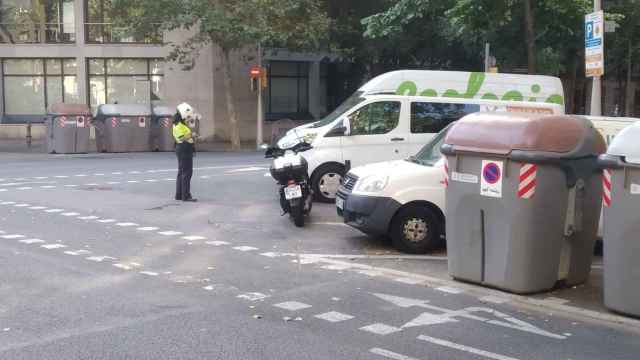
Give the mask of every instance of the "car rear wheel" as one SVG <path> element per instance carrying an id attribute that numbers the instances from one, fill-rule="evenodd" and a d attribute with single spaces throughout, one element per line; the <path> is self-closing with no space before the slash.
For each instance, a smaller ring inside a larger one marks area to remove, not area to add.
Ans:
<path id="1" fill-rule="evenodd" d="M 414 254 L 423 254 L 435 249 L 441 244 L 440 236 L 442 224 L 439 215 L 434 211 L 425 206 L 413 205 L 408 205 L 400 210 L 393 220 L 391 228 L 391 237 L 394 247 L 404 252 Z"/>

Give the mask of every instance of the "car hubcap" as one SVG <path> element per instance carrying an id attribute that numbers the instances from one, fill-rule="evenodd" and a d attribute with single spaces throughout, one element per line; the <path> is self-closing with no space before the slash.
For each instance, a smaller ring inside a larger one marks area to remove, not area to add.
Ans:
<path id="1" fill-rule="evenodd" d="M 403 233 L 405 238 L 410 241 L 416 243 L 422 241 L 426 238 L 428 233 L 428 229 L 426 221 L 422 219 L 415 218 L 408 220 L 405 224 Z"/>
<path id="2" fill-rule="evenodd" d="M 336 195 L 342 179 L 342 175 L 335 173 L 327 173 L 320 178 L 319 185 L 319 189 L 322 194 L 327 198 L 333 199 Z"/>

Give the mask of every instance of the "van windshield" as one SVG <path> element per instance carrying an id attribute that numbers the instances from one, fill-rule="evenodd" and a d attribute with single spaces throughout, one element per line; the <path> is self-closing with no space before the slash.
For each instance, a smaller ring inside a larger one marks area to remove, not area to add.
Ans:
<path id="1" fill-rule="evenodd" d="M 361 96 L 363 93 L 362 91 L 358 91 L 353 94 L 332 112 L 326 116 L 321 120 L 315 123 L 312 127 L 317 128 L 327 125 L 331 123 L 351 108 L 365 100 L 365 98 Z"/>
<path id="2" fill-rule="evenodd" d="M 408 160 L 412 162 L 427 166 L 433 166 L 441 159 L 442 155 L 440 148 L 448 131 L 452 124 L 451 124 L 442 130 L 414 156 L 410 157 Z"/>

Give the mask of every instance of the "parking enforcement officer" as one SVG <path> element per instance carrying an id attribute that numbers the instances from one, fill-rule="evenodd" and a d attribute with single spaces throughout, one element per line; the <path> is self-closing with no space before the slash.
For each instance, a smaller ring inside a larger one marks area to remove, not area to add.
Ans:
<path id="1" fill-rule="evenodd" d="M 177 106 L 177 111 L 174 117 L 173 130 L 173 135 L 176 142 L 176 153 L 178 160 L 178 173 L 176 181 L 176 189 L 175 200 L 195 202 L 197 200 L 192 197 L 190 190 L 190 183 L 193 171 L 193 156 L 195 151 L 194 138 L 197 135 L 187 126 L 187 122 L 193 119 L 195 115 L 192 107 L 188 103 L 183 103 Z"/>

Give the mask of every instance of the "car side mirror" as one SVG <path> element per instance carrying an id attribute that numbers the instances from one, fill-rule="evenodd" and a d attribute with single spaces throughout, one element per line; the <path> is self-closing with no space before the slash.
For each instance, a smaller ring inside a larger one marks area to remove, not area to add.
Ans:
<path id="1" fill-rule="evenodd" d="M 343 135 L 346 136 L 350 136 L 351 134 L 350 128 L 351 130 L 350 121 L 350 120 L 347 116 L 343 119 L 343 123 L 342 127 L 344 128 L 344 132 Z"/>
<path id="2" fill-rule="evenodd" d="M 345 136 L 347 131 L 347 128 L 341 125 L 342 126 L 337 126 L 331 129 L 325 136 L 326 137 L 336 137 Z"/>

